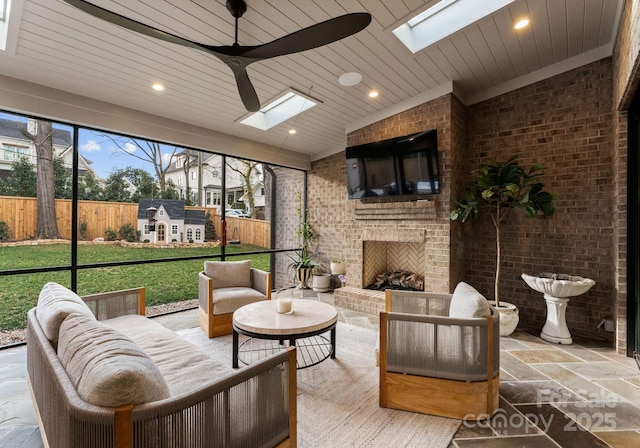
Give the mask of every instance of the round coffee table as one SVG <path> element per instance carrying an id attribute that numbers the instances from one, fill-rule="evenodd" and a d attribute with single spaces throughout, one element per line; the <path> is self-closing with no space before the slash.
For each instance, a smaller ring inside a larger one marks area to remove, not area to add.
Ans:
<path id="1" fill-rule="evenodd" d="M 297 368 L 301 369 L 315 365 L 330 357 L 335 358 L 337 311 L 333 306 L 313 300 L 303 299 L 293 299 L 292 306 L 292 312 L 288 314 L 277 313 L 275 300 L 267 300 L 246 305 L 233 312 L 233 349 L 232 360 L 233 368 L 237 368 L 239 360 L 245 364 L 249 364 L 249 360 L 243 359 L 239 355 L 255 355 L 260 358 L 284 347 L 284 341 L 288 340 L 290 346 L 296 346 L 297 356 Z M 279 341 L 274 344 L 265 343 L 254 346 L 253 339 Z M 239 345 L 239 334 L 245 335 L 250 338 Z M 330 340 L 321 334 L 330 332 Z"/>

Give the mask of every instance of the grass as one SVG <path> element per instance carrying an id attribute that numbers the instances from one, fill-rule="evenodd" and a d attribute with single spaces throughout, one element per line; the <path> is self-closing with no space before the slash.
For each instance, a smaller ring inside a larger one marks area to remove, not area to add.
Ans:
<path id="1" fill-rule="evenodd" d="M 78 294 L 82 295 L 145 286 L 147 305 L 151 305 L 196 299 L 198 286 L 197 273 L 203 269 L 203 260 L 192 260 L 188 261 L 173 261 L 150 264 L 84 269 L 78 271 Z M 44 284 L 51 281 L 70 287 L 71 275 L 69 271 L 64 271 L 4 276 L 0 276 L 0 331 L 26 327 L 26 312 L 36 304 L 39 292 Z M 127 248 L 116 245 L 78 245 L 78 263 L 83 264 L 192 256 L 220 254 L 220 248 L 159 248 L 155 247 Z M 6 247 L 0 248 L 0 270 L 24 268 L 32 268 L 69 265 L 71 256 L 69 243 L 48 245 Z M 269 271 L 269 253 L 229 258 L 231 260 L 250 259 L 253 267 Z M 260 246 L 238 245 L 226 247 L 226 254 L 263 250 Z"/>

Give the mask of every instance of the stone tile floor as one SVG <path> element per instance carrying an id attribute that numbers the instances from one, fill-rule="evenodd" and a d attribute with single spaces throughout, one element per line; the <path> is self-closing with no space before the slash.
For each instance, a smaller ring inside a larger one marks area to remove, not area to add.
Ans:
<path id="1" fill-rule="evenodd" d="M 640 447 L 640 371 L 633 360 L 615 354 L 613 349 L 600 346 L 592 341 L 578 341 L 570 346 L 552 345 L 527 332 L 519 331 L 501 341 L 501 365 L 500 408 L 491 420 L 475 423 L 463 422 L 451 443 L 450 448 L 502 448 L 521 447 L 542 448 L 551 447 L 580 448 L 601 447 L 630 448 Z M 26 382 L 26 346 L 0 349 L 0 448 L 23 447 L 34 448 L 41 447 L 42 443 Z M 196 327 L 198 323 L 197 310 L 190 310 L 153 318 L 172 330 Z M 341 322 L 377 330 L 379 318 L 344 309 L 339 309 L 339 318 Z M 308 291 L 304 296 L 333 304 L 333 295 Z"/>

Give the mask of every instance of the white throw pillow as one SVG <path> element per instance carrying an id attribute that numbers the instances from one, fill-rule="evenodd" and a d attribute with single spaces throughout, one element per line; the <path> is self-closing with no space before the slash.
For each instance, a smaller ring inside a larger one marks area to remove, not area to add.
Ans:
<path id="1" fill-rule="evenodd" d="M 71 313 L 76 313 L 95 319 L 94 315 L 82 299 L 75 293 L 62 285 L 52 282 L 46 283 L 40 292 L 36 312 L 39 323 L 48 339 L 55 347 L 58 341 L 59 328 L 64 319 Z"/>
<path id="2" fill-rule="evenodd" d="M 82 399 L 95 405 L 111 407 L 134 404 L 141 404 L 161 400 L 170 396 L 169 389 L 158 368 L 145 352 L 128 337 L 103 323 L 78 314 L 71 314 L 65 319 L 60 327 L 60 335 L 58 349 L 58 357 Z"/>
<path id="3" fill-rule="evenodd" d="M 213 289 L 232 287 L 251 287 L 251 273 L 250 275 L 251 263 L 250 259 L 236 262 L 224 262 L 208 261 L 204 262 L 204 271 L 206 275 L 212 279 Z"/>
<path id="4" fill-rule="evenodd" d="M 471 318 L 486 317 L 491 315 L 490 305 L 486 298 L 474 288 L 465 282 L 460 282 L 456 287 L 452 296 L 449 311 L 449 316 L 456 318 Z"/>

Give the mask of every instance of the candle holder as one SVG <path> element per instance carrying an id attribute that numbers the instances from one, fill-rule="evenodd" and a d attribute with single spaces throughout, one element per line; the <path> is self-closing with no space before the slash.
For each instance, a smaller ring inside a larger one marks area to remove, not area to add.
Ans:
<path id="1" fill-rule="evenodd" d="M 275 296 L 275 304 L 276 312 L 282 314 L 290 314 L 292 311 L 293 298 L 291 296 L 290 291 L 284 292 L 283 291 L 279 292 L 276 291 Z"/>

